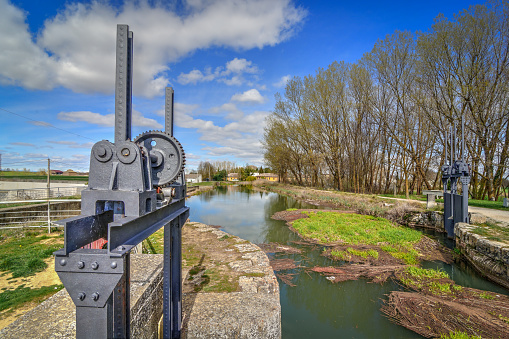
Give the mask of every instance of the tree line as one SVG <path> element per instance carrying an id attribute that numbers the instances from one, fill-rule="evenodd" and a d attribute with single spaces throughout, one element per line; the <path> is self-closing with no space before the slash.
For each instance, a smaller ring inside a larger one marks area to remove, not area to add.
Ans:
<path id="1" fill-rule="evenodd" d="M 471 165 L 471 197 L 478 199 L 496 199 L 502 194 L 503 183 L 507 181 L 509 137 L 507 131 L 509 118 L 509 5 L 507 0 L 490 2 L 463 10 L 451 19 L 439 15 L 427 32 L 396 31 L 378 42 L 356 63 L 334 62 L 326 68 L 318 68 L 315 73 L 304 77 L 295 77 L 287 83 L 283 94 L 276 93 L 276 102 L 273 112 L 267 119 L 263 140 L 265 162 L 285 181 L 291 181 L 297 184 L 335 188 L 339 190 L 363 193 L 404 192 L 407 196 L 412 192 L 420 194 L 422 189 L 437 189 L 441 187 L 441 167 L 445 162 L 445 147 L 451 148 L 445 138 L 445 132 L 456 123 L 456 136 L 460 136 L 461 117 L 465 118 L 465 158 Z M 456 148 L 456 159 L 460 151 Z"/>
<path id="2" fill-rule="evenodd" d="M 231 173 L 236 173 L 240 176 L 237 178 L 241 181 L 245 181 L 255 173 L 271 173 L 271 169 L 267 167 L 263 169 L 263 166 L 258 167 L 253 165 L 246 164 L 245 166 L 238 166 L 235 162 L 222 160 L 218 160 L 214 161 L 200 161 L 200 162 L 196 171 L 191 171 L 191 173 L 196 173 L 202 175 L 203 180 L 216 181 L 223 181 L 227 180 L 227 176 Z"/>

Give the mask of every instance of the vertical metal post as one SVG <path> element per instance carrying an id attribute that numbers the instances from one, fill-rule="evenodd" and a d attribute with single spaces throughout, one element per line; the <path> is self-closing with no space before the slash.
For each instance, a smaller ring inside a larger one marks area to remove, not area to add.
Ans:
<path id="1" fill-rule="evenodd" d="M 131 139 L 131 122 L 132 100 L 132 51 L 133 35 L 128 26 L 119 24 L 117 28 L 116 59 L 115 101 L 115 143 Z"/>
<path id="2" fill-rule="evenodd" d="M 51 229 L 50 210 L 50 200 L 49 202 L 50 196 L 50 158 L 47 159 L 48 164 L 47 173 L 47 197 L 48 201 L 47 205 L 47 217 L 48 229 L 48 233 L 51 233 Z"/>
<path id="3" fill-rule="evenodd" d="M 462 114 L 461 125 L 462 123 L 461 128 L 462 139 L 461 150 L 461 161 L 464 162 L 464 150 L 465 146 L 464 139 L 464 117 Z"/>
<path id="4" fill-rule="evenodd" d="M 453 162 L 453 135 L 452 126 L 450 126 L 450 133 L 449 137 L 450 141 L 450 160 L 449 165 L 452 166 Z"/>
<path id="5" fill-rule="evenodd" d="M 181 326 L 181 317 L 182 311 L 181 307 L 182 291 L 182 287 L 181 256 L 182 258 L 181 249 L 181 227 L 180 218 L 178 218 L 172 222 L 171 233 L 171 302 L 172 324 L 172 338 L 180 338 Z"/>
<path id="6" fill-rule="evenodd" d="M 163 338 L 167 339 L 171 338 L 172 329 L 171 322 L 172 317 L 170 304 L 171 302 L 171 294 L 170 290 L 171 286 L 171 265 L 170 267 L 171 259 L 171 235 L 172 221 L 164 226 L 164 251 L 163 258 L 164 256 L 163 273 Z"/>
<path id="7" fill-rule="evenodd" d="M 112 337 L 111 332 L 112 334 L 112 296 L 110 296 L 106 304 L 103 308 L 85 307 L 76 306 L 76 338 L 108 338 Z"/>
<path id="8" fill-rule="evenodd" d="M 123 259 L 123 264 L 125 268 L 123 276 L 113 291 L 113 338 L 130 338 L 130 253 L 126 253 Z"/>
<path id="9" fill-rule="evenodd" d="M 169 87 L 166 87 L 165 94 L 165 132 L 173 136 L 173 127 L 174 107 L 174 92 L 173 88 Z"/>

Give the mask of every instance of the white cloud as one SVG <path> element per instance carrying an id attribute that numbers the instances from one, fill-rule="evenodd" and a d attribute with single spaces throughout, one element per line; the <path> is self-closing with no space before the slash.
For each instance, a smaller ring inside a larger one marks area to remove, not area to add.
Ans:
<path id="1" fill-rule="evenodd" d="M 179 127 L 196 129 L 200 135 L 199 139 L 207 142 L 207 146 L 203 148 L 211 156 L 219 156 L 238 157 L 250 162 L 262 162 L 262 151 L 260 141 L 265 124 L 265 118 L 271 113 L 261 111 L 257 111 L 251 114 L 246 115 L 237 121 L 229 123 L 223 126 L 218 126 L 212 121 L 200 119 L 195 119 L 189 115 L 185 114 L 176 115 L 176 123 Z"/>
<path id="2" fill-rule="evenodd" d="M 181 84 L 185 85 L 190 84 L 195 84 L 201 82 L 209 82 L 215 80 L 219 82 L 222 82 L 228 85 L 241 85 L 246 81 L 243 76 L 243 74 L 255 74 L 259 72 L 257 66 L 253 65 L 252 62 L 245 59 L 234 58 L 233 60 L 227 62 L 224 66 L 216 67 L 213 72 L 211 67 L 206 68 L 203 72 L 199 70 L 193 70 L 188 73 L 181 73 L 178 77 L 177 81 Z"/>
<path id="3" fill-rule="evenodd" d="M 29 121 L 27 122 L 36 126 L 47 127 L 53 127 L 53 125 L 49 123 L 42 121 Z"/>
<path id="4" fill-rule="evenodd" d="M 134 1 L 117 8 L 104 1 L 94 1 L 90 3 L 68 3 L 63 11 L 54 17 L 47 19 L 36 37 L 32 36 L 25 21 L 27 14 L 6 0 L 0 0 L 0 83 L 10 85 L 17 85 L 32 89 L 50 89 L 60 86 L 82 93 L 112 93 L 114 89 L 116 22 L 128 23 L 134 34 L 134 94 L 149 97 L 162 94 L 169 81 L 167 75 L 168 63 L 174 62 L 194 51 L 214 47 L 241 49 L 261 48 L 278 44 L 292 35 L 307 14 L 305 10 L 297 7 L 289 0 L 228 0 L 186 1 L 181 17 L 174 11 L 175 5 L 164 6 L 164 2 Z M 245 73 L 253 66 L 237 61 L 230 65 L 231 72 L 245 67 Z"/>
<path id="5" fill-rule="evenodd" d="M 237 120 L 241 119 L 244 115 L 242 111 L 237 108 L 235 104 L 230 102 L 217 107 L 212 107 L 209 111 L 216 114 L 227 113 L 225 117 L 226 119 L 231 120 Z"/>
<path id="6" fill-rule="evenodd" d="M 115 118 L 114 114 L 110 114 L 102 115 L 101 114 L 88 111 L 74 111 L 72 112 L 62 112 L 58 113 L 57 118 L 61 120 L 75 122 L 81 121 L 96 125 L 110 127 L 114 127 L 115 122 Z M 155 120 L 150 118 L 143 117 L 141 113 L 136 110 L 132 110 L 132 124 L 136 126 L 160 129 L 164 127 Z"/>
<path id="7" fill-rule="evenodd" d="M 277 82 L 273 84 L 274 87 L 279 88 L 285 87 L 287 82 L 291 79 L 291 77 L 290 75 L 286 75 L 282 77 L 281 78 L 278 82 Z"/>
<path id="8" fill-rule="evenodd" d="M 48 158 L 48 156 L 47 154 L 37 153 L 25 153 L 24 156 L 26 158 L 32 159 L 35 158 Z"/>
<path id="9" fill-rule="evenodd" d="M 115 117 L 114 114 L 101 115 L 101 114 L 88 111 L 74 111 L 72 112 L 62 112 L 58 113 L 57 118 L 66 121 L 77 122 L 81 121 L 101 126 L 112 127 L 114 126 Z"/>
<path id="10" fill-rule="evenodd" d="M 37 147 L 35 144 L 22 142 L 12 142 L 8 144 L 16 146 L 30 147 L 35 148 Z"/>
<path id="11" fill-rule="evenodd" d="M 265 98 L 261 95 L 257 89 L 251 89 L 242 93 L 238 93 L 232 96 L 231 100 L 236 101 L 242 103 L 257 104 L 261 104 L 265 102 Z"/>
<path id="12" fill-rule="evenodd" d="M 230 72 L 239 73 L 257 73 L 258 71 L 257 67 L 256 66 L 252 66 L 252 62 L 245 59 L 241 59 L 235 58 L 234 59 L 226 63 L 226 70 Z"/>
<path id="13" fill-rule="evenodd" d="M 91 149 L 94 144 L 93 142 L 89 142 L 81 144 L 78 143 L 74 141 L 50 141 L 52 140 L 46 142 L 54 144 L 69 146 L 71 148 L 80 148 Z"/>

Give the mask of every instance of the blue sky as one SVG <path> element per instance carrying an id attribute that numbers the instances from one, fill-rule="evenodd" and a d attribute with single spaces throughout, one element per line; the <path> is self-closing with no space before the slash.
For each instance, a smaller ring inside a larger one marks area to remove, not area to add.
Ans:
<path id="1" fill-rule="evenodd" d="M 442 12 L 447 18 L 481 1 L 432 0 L 419 2 L 409 1 L 216 0 L 148 1 L 125 2 L 121 1 L 77 2 L 71 1 L 0 0 L 0 152 L 2 156 L 2 168 L 45 168 L 48 156 L 52 161 L 52 169 L 88 171 L 90 148 L 95 142 L 105 139 L 113 142 L 115 49 L 116 23 L 127 24 L 134 33 L 133 137 L 147 130 L 162 130 L 164 123 L 164 88 L 171 85 L 175 91 L 175 136 L 183 145 L 188 160 L 187 169 L 196 168 L 200 161 L 229 160 L 241 165 L 250 164 L 263 165 L 263 156 L 260 142 L 266 117 L 274 107 L 274 93 L 284 91 L 284 82 L 292 76 L 306 76 L 335 61 L 355 62 L 372 49 L 376 41 L 397 30 L 422 31 L 429 29 L 437 15 Z"/>

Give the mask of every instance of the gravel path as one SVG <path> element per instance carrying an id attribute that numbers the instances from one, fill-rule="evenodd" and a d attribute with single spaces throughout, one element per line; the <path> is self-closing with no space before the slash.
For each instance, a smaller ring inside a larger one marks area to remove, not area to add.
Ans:
<path id="1" fill-rule="evenodd" d="M 469 206 L 469 213 L 478 213 L 484 215 L 497 221 L 503 222 L 509 224 L 509 211 L 505 211 L 493 209 L 479 207 Z M 415 200 L 398 198 L 388 197 L 380 197 L 380 198 L 397 200 L 401 201 L 412 202 L 418 202 L 424 204 L 427 202 L 423 201 Z"/>

